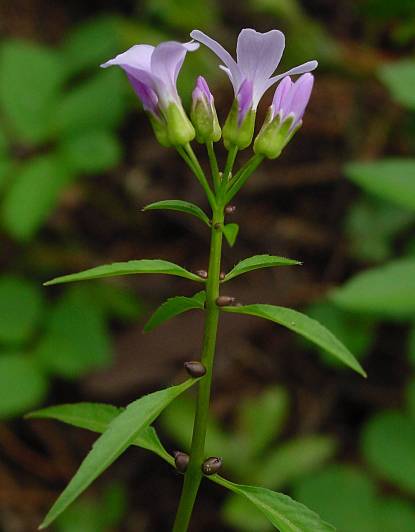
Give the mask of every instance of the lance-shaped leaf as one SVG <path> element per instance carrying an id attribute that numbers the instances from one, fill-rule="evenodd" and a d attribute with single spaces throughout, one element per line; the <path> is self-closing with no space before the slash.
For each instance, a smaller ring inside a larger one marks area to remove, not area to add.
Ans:
<path id="1" fill-rule="evenodd" d="M 257 507 L 280 532 L 334 532 L 335 528 L 331 525 L 325 522 L 315 513 L 302 504 L 295 501 L 286 495 L 264 488 L 245 485 L 240 485 L 229 481 L 218 475 L 208 477 L 216 483 L 247 499 Z"/>
<path id="2" fill-rule="evenodd" d="M 234 313 L 250 315 L 260 317 L 274 322 L 284 326 L 309 340 L 325 350 L 362 375 L 366 377 L 366 373 L 352 354 L 332 333 L 317 321 L 295 310 L 283 307 L 265 304 L 255 304 L 251 305 L 236 307 L 222 307 L 222 310 Z"/>
<path id="3" fill-rule="evenodd" d="M 144 333 L 152 330 L 166 321 L 189 310 L 196 309 L 202 309 L 203 311 L 205 300 L 205 291 L 201 291 L 191 297 L 179 296 L 170 298 L 160 305 L 147 322 L 144 327 Z"/>
<path id="4" fill-rule="evenodd" d="M 199 282 L 203 282 L 201 278 L 180 266 L 168 261 L 160 259 L 142 259 L 140 260 L 133 260 L 126 262 L 121 262 L 95 267 L 78 273 L 61 276 L 45 283 L 46 286 L 70 282 L 81 281 L 108 277 L 138 274 L 160 274 L 173 275 Z"/>
<path id="5" fill-rule="evenodd" d="M 182 200 L 163 200 L 153 203 L 149 204 L 142 209 L 143 211 L 154 210 L 168 210 L 177 211 L 192 215 L 196 217 L 210 227 L 210 221 L 208 217 L 204 211 L 199 207 L 193 203 Z"/>
<path id="6" fill-rule="evenodd" d="M 189 379 L 182 384 L 149 394 L 129 404 L 124 411 L 111 422 L 107 429 L 97 440 L 74 476 L 48 513 L 39 529 L 46 528 L 106 469 L 130 446 L 139 433 L 153 422 L 167 405 L 195 383 L 198 379 Z"/>
<path id="7" fill-rule="evenodd" d="M 95 432 L 102 433 L 106 430 L 112 421 L 125 410 L 109 404 L 84 402 L 82 403 L 57 405 L 38 410 L 26 415 L 25 418 L 30 419 L 53 419 L 81 428 Z M 153 426 L 148 426 L 139 432 L 131 444 L 148 450 L 156 454 L 171 464 L 174 462 L 172 456 L 164 449 Z"/>
<path id="8" fill-rule="evenodd" d="M 264 254 L 265 255 L 256 255 L 242 260 L 234 266 L 234 268 L 226 274 L 224 281 L 227 281 L 238 276 L 250 271 L 258 269 L 280 266 L 301 265 L 302 263 L 296 260 Z"/>
<path id="9" fill-rule="evenodd" d="M 223 226 L 223 233 L 229 245 L 229 246 L 233 247 L 236 241 L 237 236 L 239 232 L 239 228 L 238 224 L 234 223 L 230 223 Z"/>

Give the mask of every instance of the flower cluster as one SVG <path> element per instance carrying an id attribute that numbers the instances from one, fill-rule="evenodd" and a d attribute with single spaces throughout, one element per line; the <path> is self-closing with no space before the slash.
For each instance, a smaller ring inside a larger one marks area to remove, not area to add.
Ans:
<path id="1" fill-rule="evenodd" d="M 165 42 L 155 47 L 146 44 L 136 45 L 103 64 L 104 68 L 117 64 L 123 69 L 149 117 L 158 141 L 165 146 L 185 146 L 195 138 L 200 143 L 217 142 L 222 136 L 226 148 L 246 149 L 253 142 L 257 107 L 266 91 L 278 82 L 273 100 L 265 121 L 254 143 L 255 154 L 270 158 L 276 158 L 301 125 L 303 115 L 311 94 L 313 83 L 312 71 L 317 67 L 317 61 L 309 61 L 280 74 L 274 74 L 282 58 L 285 45 L 284 33 L 275 29 L 263 34 L 252 29 L 242 29 L 237 40 L 236 59 L 219 43 L 199 30 L 191 31 L 192 41 L 187 43 Z M 199 75 L 194 89 L 190 120 L 184 109 L 177 88 L 177 78 L 187 53 L 196 51 L 201 43 L 214 52 L 221 62 L 220 68 L 228 75 L 234 90 L 234 101 L 222 130 L 217 117 L 213 96 L 205 79 Z M 301 75 L 295 82 L 290 78 L 295 75 Z"/>

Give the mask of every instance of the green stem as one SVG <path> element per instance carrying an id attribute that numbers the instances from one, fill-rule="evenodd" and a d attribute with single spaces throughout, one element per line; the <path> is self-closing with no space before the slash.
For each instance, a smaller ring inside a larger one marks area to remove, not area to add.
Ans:
<path id="1" fill-rule="evenodd" d="M 223 181 L 226 185 L 227 184 L 231 178 L 231 174 L 239 148 L 234 145 L 229 148 L 228 155 L 224 172 L 223 173 Z"/>
<path id="2" fill-rule="evenodd" d="M 220 178 L 219 169 L 213 143 L 211 140 L 210 142 L 206 142 L 206 146 L 209 159 L 210 163 L 213 182 L 214 184 L 215 192 L 218 192 L 220 185 Z"/>
<path id="3" fill-rule="evenodd" d="M 226 194 L 226 202 L 229 202 L 237 193 L 247 181 L 252 174 L 263 160 L 265 158 L 260 155 L 254 155 L 235 176 L 231 183 L 229 188 Z"/>
<path id="4" fill-rule="evenodd" d="M 184 146 L 186 147 L 178 146 L 176 148 L 178 152 L 192 171 L 197 178 L 205 192 L 212 209 L 216 207 L 216 200 L 214 195 L 208 183 L 205 175 L 190 145 Z"/>
<path id="5" fill-rule="evenodd" d="M 222 239 L 222 230 L 224 218 L 223 202 L 218 201 L 218 205 L 213 211 L 208 277 L 206 287 L 206 314 L 202 355 L 201 360 L 206 369 L 206 374 L 199 382 L 189 466 L 185 474 L 183 488 L 174 526 L 172 532 L 187 532 L 193 508 L 202 478 L 201 466 L 205 458 L 205 443 L 207 428 L 214 358 L 219 317 L 219 309 L 216 303 L 219 292 Z"/>

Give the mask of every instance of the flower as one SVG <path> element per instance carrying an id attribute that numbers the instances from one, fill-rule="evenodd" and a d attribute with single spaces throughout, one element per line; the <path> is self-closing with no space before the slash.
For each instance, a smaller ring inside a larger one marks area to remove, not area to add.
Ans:
<path id="1" fill-rule="evenodd" d="M 196 131 L 196 138 L 199 142 L 203 143 L 211 141 L 217 142 L 221 136 L 221 132 L 214 103 L 214 98 L 204 77 L 202 76 L 198 76 L 192 95 L 192 100 L 191 119 Z"/>
<path id="2" fill-rule="evenodd" d="M 119 66 L 125 71 L 132 86 L 148 114 L 160 142 L 165 145 L 170 143 L 174 145 L 187 143 L 194 138 L 195 133 L 193 127 L 187 117 L 183 108 L 180 97 L 177 91 L 176 82 L 187 52 L 198 50 L 199 44 L 194 42 L 184 43 L 169 41 L 160 44 L 156 47 L 144 44 L 136 45 L 101 65 L 104 68 L 115 65 Z"/>
<path id="3" fill-rule="evenodd" d="M 273 76 L 274 72 L 279 64 L 285 47 L 285 37 L 281 31 L 273 30 L 263 33 L 247 28 L 240 32 L 237 43 L 237 61 L 216 41 L 199 30 L 193 30 L 190 35 L 195 40 L 203 44 L 212 50 L 224 64 L 220 66 L 228 75 L 233 86 L 235 95 L 239 103 L 239 122 L 241 123 L 250 109 L 256 110 L 257 106 L 266 90 L 285 76 L 305 73 L 314 70 L 318 65 L 317 61 L 310 61 L 291 69 L 285 73 Z"/>
<path id="4" fill-rule="evenodd" d="M 314 75 L 307 73 L 299 77 L 297 81 L 293 82 L 289 76 L 284 77 L 275 90 L 273 101 L 269 109 L 267 117 L 261 130 L 255 140 L 254 149 L 255 153 L 262 155 L 271 159 L 276 158 L 291 139 L 302 124 L 302 118 L 310 98 L 314 82 Z"/>

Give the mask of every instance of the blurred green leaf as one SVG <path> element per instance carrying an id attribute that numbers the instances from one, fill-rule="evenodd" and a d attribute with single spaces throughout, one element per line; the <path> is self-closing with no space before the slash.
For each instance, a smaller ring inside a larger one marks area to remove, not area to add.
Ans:
<path id="1" fill-rule="evenodd" d="M 415 159 L 387 159 L 371 162 L 357 162 L 346 165 L 345 170 L 347 177 L 368 192 L 408 209 L 415 210 Z"/>
<path id="2" fill-rule="evenodd" d="M 253 270 L 272 267 L 294 265 L 302 264 L 299 261 L 277 256 L 268 255 L 264 254 L 265 255 L 256 255 L 242 260 L 235 265 L 226 275 L 224 281 L 226 281 Z"/>
<path id="3" fill-rule="evenodd" d="M 6 155 L 8 151 L 9 143 L 8 139 L 5 133 L 1 127 L 0 128 L 0 159 L 1 159 Z"/>
<path id="4" fill-rule="evenodd" d="M 303 336 L 323 349 L 363 376 L 367 375 L 359 363 L 346 347 L 327 329 L 318 322 L 299 312 L 288 308 L 264 304 L 254 304 L 237 307 L 222 307 L 224 311 L 255 316 L 269 320 L 284 326 L 302 336 Z"/>
<path id="5" fill-rule="evenodd" d="M 99 71 L 96 76 L 80 83 L 68 91 L 60 100 L 55 119 L 58 131 L 65 134 L 76 134 L 88 130 L 115 128 L 121 123 L 126 109 L 126 98 L 127 82 L 124 75 L 118 68 Z"/>
<path id="6" fill-rule="evenodd" d="M 12 173 L 11 171 L 13 163 L 12 160 L 9 159 L 5 156 L 2 157 L 4 158 L 0 158 L 0 194 L 4 188 L 6 188 L 7 185 Z"/>
<path id="7" fill-rule="evenodd" d="M 236 241 L 239 230 L 239 228 L 238 224 L 233 223 L 229 223 L 224 225 L 223 229 L 223 233 L 227 242 L 228 242 L 229 246 L 233 247 Z"/>
<path id="8" fill-rule="evenodd" d="M 79 291 L 69 291 L 63 297 L 59 299 L 49 316 L 46 326 L 46 332 L 35 351 L 35 356 L 45 369 L 68 379 L 77 377 L 97 368 L 108 366 L 111 361 L 111 341 L 104 316 L 87 294 Z"/>
<path id="9" fill-rule="evenodd" d="M 12 129 L 21 140 L 37 144 L 49 138 L 52 131 L 52 120 L 59 97 L 60 90 L 64 77 L 64 64 L 57 53 L 33 43 L 18 41 L 9 41 L 4 43 L 0 51 L 0 105 Z"/>
<path id="10" fill-rule="evenodd" d="M 33 159 L 24 164 L 16 174 L 7 190 L 2 207 L 2 213 L 3 224 L 10 235 L 19 241 L 26 241 L 30 239 L 47 219 L 57 204 L 61 191 L 72 181 L 72 175 L 61 161 L 53 155 L 44 155 Z"/>
<path id="11" fill-rule="evenodd" d="M 62 53 L 67 70 L 73 75 L 85 70 L 96 70 L 99 65 L 121 51 L 122 46 L 121 31 L 121 22 L 119 18 L 111 15 L 100 15 L 83 22 L 74 28 L 65 39 L 62 48 Z"/>
<path id="12" fill-rule="evenodd" d="M 132 260 L 125 262 L 99 266 L 77 273 L 59 277 L 45 283 L 46 286 L 70 282 L 81 281 L 108 277 L 137 274 L 160 274 L 173 275 L 186 278 L 198 282 L 202 281 L 200 277 L 171 262 L 160 259 L 143 259 L 139 260 Z"/>
<path id="13" fill-rule="evenodd" d="M 415 420 L 415 378 L 411 378 L 413 379 L 408 383 L 406 390 L 406 395 L 407 409 L 410 416 Z"/>
<path id="14" fill-rule="evenodd" d="M 42 316 L 43 310 L 43 303 L 42 294 L 39 286 L 25 279 L 9 275 L 2 275 L 0 278 L 0 343 L 15 344 L 20 344 L 30 339 L 34 332 Z"/>
<path id="15" fill-rule="evenodd" d="M 126 287 L 113 283 L 105 282 L 103 283 L 91 283 L 83 285 L 82 289 L 91 299 L 104 314 L 107 318 L 117 318 L 124 321 L 129 321 L 134 320 L 141 316 L 144 311 L 143 304 L 133 292 Z"/>
<path id="16" fill-rule="evenodd" d="M 47 380 L 34 363 L 26 355 L 20 354 L 14 354 L 0 353 L 0 419 L 9 418 L 23 413 L 36 405 L 43 400 L 47 392 L 48 386 Z"/>
<path id="17" fill-rule="evenodd" d="M 196 293 L 193 297 L 178 296 L 170 298 L 160 305 L 148 320 L 144 326 L 144 332 L 149 332 L 163 323 L 176 316 L 193 309 L 198 309 L 203 310 L 206 296 L 204 291 Z"/>
<path id="18" fill-rule="evenodd" d="M 329 329 L 341 341 L 345 344 L 356 357 L 360 360 L 364 359 L 370 349 L 375 337 L 374 320 L 368 317 L 345 311 L 331 303 L 326 301 L 310 305 L 306 310 L 307 315 L 321 323 Z M 318 348 L 322 358 L 325 362 L 331 366 L 344 368 L 336 359 L 328 356 L 325 350 Z"/>
<path id="19" fill-rule="evenodd" d="M 194 5 L 193 0 L 147 0 L 145 4 L 145 9 L 150 20 L 154 18 L 165 24 L 171 28 L 180 30 L 182 32 L 189 32 L 202 24 L 205 31 L 219 24 L 219 15 L 218 8 L 214 0 L 200 0 L 198 4 L 198 8 L 194 9 Z"/>
<path id="20" fill-rule="evenodd" d="M 341 308 L 350 311 L 397 319 L 413 317 L 415 309 L 415 258 L 403 258 L 392 261 L 385 265 L 358 274 L 330 294 L 330 299 Z"/>
<path id="21" fill-rule="evenodd" d="M 210 221 L 208 217 L 205 212 L 196 205 L 186 201 L 180 200 L 162 200 L 145 206 L 142 210 L 144 211 L 153 210 L 170 210 L 177 211 L 193 215 L 199 219 L 207 225 L 210 226 Z"/>
<path id="22" fill-rule="evenodd" d="M 248 450 L 251 457 L 260 455 L 272 441 L 281 431 L 288 415 L 289 399 L 287 392 L 282 387 L 273 387 L 263 391 L 255 397 L 249 397 L 243 400 L 238 409 L 238 414 L 239 421 L 238 425 L 239 431 L 247 441 Z"/>
<path id="23" fill-rule="evenodd" d="M 375 488 L 371 480 L 356 468 L 344 465 L 332 465 L 321 471 L 308 476 L 298 481 L 293 493 L 296 498 L 316 511 L 325 519 L 333 523 L 339 532 L 379 532 L 377 517 L 377 502 Z"/>
<path id="24" fill-rule="evenodd" d="M 76 473 L 50 510 L 39 528 L 46 528 L 104 471 L 123 453 L 134 440 L 141 430 L 149 426 L 169 403 L 197 382 L 197 379 L 190 379 L 181 384 L 146 395 L 129 404 L 121 414 L 115 418 L 108 428 L 96 441 L 92 449 L 84 460 Z"/>
<path id="25" fill-rule="evenodd" d="M 299 437 L 288 441 L 279 446 L 274 450 L 262 457 L 261 462 L 257 468 L 255 474 L 255 482 L 273 489 L 278 489 L 316 469 L 333 456 L 336 449 L 336 443 L 334 439 L 328 436 L 318 435 L 312 435 Z"/>
<path id="26" fill-rule="evenodd" d="M 414 532 L 415 516 L 415 505 L 396 497 L 389 497 L 387 498 L 382 498 L 378 508 L 378 531 L 385 530 L 385 531 L 408 532 Z"/>
<path id="27" fill-rule="evenodd" d="M 321 520 L 318 515 L 301 504 L 283 494 L 275 492 L 265 488 L 236 484 L 225 479 L 217 475 L 210 477 L 210 479 L 235 493 L 244 497 L 255 505 L 280 532 L 330 532 L 336 530 L 331 525 Z"/>
<path id="28" fill-rule="evenodd" d="M 408 341 L 408 354 L 409 360 L 412 365 L 412 366 L 415 370 L 415 325 L 412 325 L 412 326 L 409 332 Z"/>
<path id="29" fill-rule="evenodd" d="M 415 82 L 415 59 L 405 59 L 391 63 L 382 64 L 379 69 L 378 74 L 380 79 L 387 87 L 391 93 L 392 97 L 399 103 L 408 108 L 415 109 L 415 94 L 414 90 Z"/>
<path id="30" fill-rule="evenodd" d="M 225 523 L 236 529 L 239 532 L 243 531 L 244 532 L 266 532 L 273 529 L 272 525 L 260 510 L 252 503 L 250 501 L 235 494 L 233 494 L 227 497 L 221 509 L 221 513 Z"/>
<path id="31" fill-rule="evenodd" d="M 359 5 L 359 9 L 367 16 L 375 18 L 385 18 L 389 24 L 392 17 L 405 17 L 409 16 L 415 12 L 415 6 L 412 0 L 399 0 L 399 2 L 390 2 L 390 0 L 366 0 Z"/>
<path id="32" fill-rule="evenodd" d="M 118 165 L 122 156 L 122 150 L 121 145 L 116 135 L 110 132 L 103 130 L 93 130 L 78 133 L 62 139 L 60 146 L 60 154 L 69 167 L 75 172 L 92 173 L 97 173 L 105 171 Z"/>
<path id="33" fill-rule="evenodd" d="M 362 451 L 367 461 L 373 470 L 383 478 L 409 492 L 415 495 L 415 462 L 414 458 L 415 440 L 415 420 L 408 417 L 398 411 L 384 411 L 373 417 L 365 426 L 362 437 Z"/>

